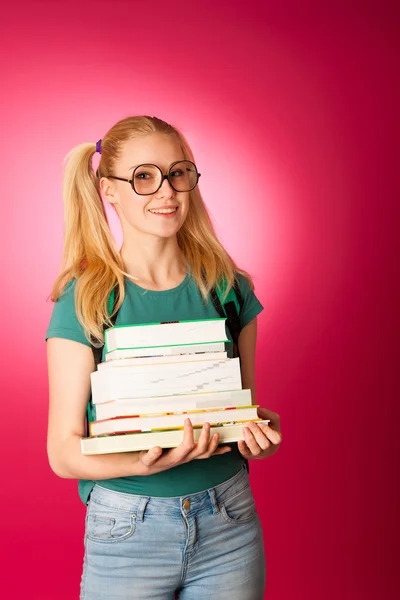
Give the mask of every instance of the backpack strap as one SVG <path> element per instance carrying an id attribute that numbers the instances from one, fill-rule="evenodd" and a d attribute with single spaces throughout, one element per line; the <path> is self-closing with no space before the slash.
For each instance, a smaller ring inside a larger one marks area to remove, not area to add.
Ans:
<path id="1" fill-rule="evenodd" d="M 238 345 L 238 341 L 241 330 L 242 329 L 240 321 L 240 311 L 243 305 L 243 298 L 236 280 L 235 281 L 233 287 L 231 287 L 225 301 L 223 298 L 226 288 L 225 284 L 212 289 L 210 293 L 214 306 L 221 318 L 226 318 L 226 323 L 233 340 L 233 353 L 234 357 L 240 357 Z"/>
<path id="2" fill-rule="evenodd" d="M 113 310 L 114 310 L 118 299 L 118 295 L 114 293 L 116 288 L 112 288 L 108 301 L 108 314 L 111 315 L 110 322 L 111 320 L 111 326 L 114 326 L 117 318 L 118 311 L 112 315 Z M 92 336 L 91 340 L 92 344 L 91 346 L 93 354 L 95 366 L 95 370 L 97 370 L 98 365 L 102 360 L 102 355 L 104 343 L 95 342 Z M 88 437 L 89 433 L 89 423 L 93 421 L 93 409 L 91 401 L 87 404 L 87 413 L 86 434 Z M 103 327 L 103 332 L 105 331 L 105 327 Z"/>
<path id="3" fill-rule="evenodd" d="M 92 337 L 92 348 L 96 370 L 98 365 L 102 359 L 102 354 L 104 343 L 93 343 L 94 341 Z M 119 296 L 115 294 L 115 287 L 111 291 L 108 301 L 108 314 L 111 315 L 116 305 Z M 118 313 L 116 313 L 110 318 L 111 322 L 111 326 L 114 326 Z M 105 330 L 105 326 L 103 332 L 103 334 Z"/>

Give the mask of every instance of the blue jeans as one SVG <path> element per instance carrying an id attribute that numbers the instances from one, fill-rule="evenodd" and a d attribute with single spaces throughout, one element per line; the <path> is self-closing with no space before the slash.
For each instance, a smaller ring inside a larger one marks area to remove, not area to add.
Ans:
<path id="1" fill-rule="evenodd" d="M 116 492 L 96 485 L 91 494 L 87 510 L 85 540 L 85 555 L 81 586 L 80 600 L 209 600 L 263 600 L 266 572 L 262 530 L 245 467 L 234 477 L 212 489 L 182 497 L 147 497 Z"/>

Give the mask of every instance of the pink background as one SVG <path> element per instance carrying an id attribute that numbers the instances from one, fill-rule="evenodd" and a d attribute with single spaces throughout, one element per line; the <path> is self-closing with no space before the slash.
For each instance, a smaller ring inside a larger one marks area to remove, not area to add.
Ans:
<path id="1" fill-rule="evenodd" d="M 394 400 L 395 318 L 397 273 L 394 170 L 399 160 L 394 143 L 397 16 L 391 2 L 214 2 L 110 1 L 13 2 L 2 11 L 1 52 L 6 85 L 2 94 L 1 194 L 3 227 L 1 237 L 2 293 L 2 483 L 0 491 L 2 544 L 0 595 L 4 598 L 77 599 L 83 552 L 84 508 L 78 499 L 76 482 L 56 478 L 47 464 L 46 439 L 48 391 L 44 337 L 53 305 L 47 299 L 61 260 L 63 221 L 61 194 L 62 158 L 74 144 L 98 140 L 113 123 L 130 114 L 156 115 L 179 126 L 191 142 L 201 175 L 201 189 L 222 240 L 241 266 L 251 271 L 265 309 L 260 318 L 257 366 L 259 402 L 281 414 L 284 442 L 277 456 L 251 466 L 251 480 L 264 527 L 268 564 L 268 600 L 394 599 L 399 504 L 393 499 L 399 466 L 395 461 Z"/>

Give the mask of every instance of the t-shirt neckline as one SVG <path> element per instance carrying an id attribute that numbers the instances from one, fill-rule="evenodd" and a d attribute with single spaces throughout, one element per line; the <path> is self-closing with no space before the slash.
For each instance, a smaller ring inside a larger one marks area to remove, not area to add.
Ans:
<path id="1" fill-rule="evenodd" d="M 157 296 L 174 294 L 180 291 L 188 285 L 190 277 L 190 273 L 187 271 L 185 276 L 183 280 L 175 287 L 164 290 L 152 290 L 144 288 L 138 285 L 133 281 L 126 276 L 124 276 L 125 284 L 129 286 L 139 293 L 148 295 L 153 296 Z"/>

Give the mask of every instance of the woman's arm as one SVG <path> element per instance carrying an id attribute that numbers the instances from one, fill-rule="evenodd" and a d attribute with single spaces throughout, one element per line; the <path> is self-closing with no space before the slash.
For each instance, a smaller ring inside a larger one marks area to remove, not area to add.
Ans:
<path id="1" fill-rule="evenodd" d="M 278 449 L 282 439 L 280 431 L 280 420 L 279 415 L 265 408 L 258 408 L 258 416 L 265 420 L 270 419 L 270 425 L 251 423 L 246 427 L 244 427 L 244 440 L 238 441 L 238 448 L 242 455 L 247 459 L 268 457 L 275 453 Z M 241 359 L 241 367 L 242 383 L 243 389 L 250 389 L 252 397 L 252 404 L 257 404 L 256 394 L 255 373 L 255 356 L 257 333 L 257 318 L 255 318 L 247 324 L 240 333 L 238 342 Z"/>
<path id="2" fill-rule="evenodd" d="M 254 318 L 244 327 L 240 333 L 238 343 L 239 351 L 241 359 L 241 367 L 242 385 L 243 389 L 251 389 L 252 404 L 257 404 L 256 399 L 255 367 L 255 357 L 257 333 L 257 318 Z"/>
<path id="3" fill-rule="evenodd" d="M 185 423 L 183 442 L 176 448 L 163 452 L 161 448 L 155 447 L 146 452 L 132 452 L 104 455 L 84 456 L 81 451 L 80 441 L 85 435 L 84 426 L 91 385 L 90 374 L 95 368 L 92 350 L 89 346 L 72 340 L 53 337 L 47 340 L 47 353 L 49 388 L 49 411 L 47 449 L 50 466 L 59 477 L 67 478 L 97 480 L 137 475 L 148 475 L 165 470 L 197 458 L 207 458 L 213 455 L 228 452 L 231 448 L 224 446 L 218 447 L 219 435 L 215 434 L 210 441 L 209 428 L 205 425 L 197 445 L 193 440 L 193 429 L 189 421 Z"/>
<path id="4" fill-rule="evenodd" d="M 134 468 L 138 453 L 125 453 L 103 456 L 85 456 L 81 454 L 80 439 L 85 436 L 85 421 L 87 405 L 90 394 L 90 374 L 94 369 L 94 363 L 92 351 L 90 347 L 75 341 L 58 338 L 50 338 L 47 342 L 47 353 L 49 388 L 49 412 L 47 446 L 49 462 L 52 469 L 59 477 L 85 479 L 105 479 L 113 477 L 121 477 L 133 474 Z"/>

